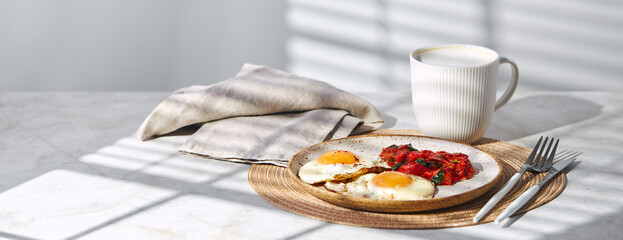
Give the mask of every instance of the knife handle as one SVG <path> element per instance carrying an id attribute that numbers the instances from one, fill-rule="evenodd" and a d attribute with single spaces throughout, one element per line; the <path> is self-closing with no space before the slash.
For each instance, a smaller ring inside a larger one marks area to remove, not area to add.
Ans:
<path id="1" fill-rule="evenodd" d="M 504 219 L 510 216 L 516 212 L 531 199 L 539 190 L 541 186 L 542 185 L 538 184 L 526 190 L 523 194 L 522 194 L 507 207 L 495 220 L 495 224 L 500 224 Z"/>
<path id="2" fill-rule="evenodd" d="M 524 171 L 520 171 L 516 173 L 515 173 L 503 188 L 494 195 L 473 218 L 473 222 L 476 223 L 479 221 L 506 195 L 519 180 L 521 177 L 522 174 L 523 176 Z"/>

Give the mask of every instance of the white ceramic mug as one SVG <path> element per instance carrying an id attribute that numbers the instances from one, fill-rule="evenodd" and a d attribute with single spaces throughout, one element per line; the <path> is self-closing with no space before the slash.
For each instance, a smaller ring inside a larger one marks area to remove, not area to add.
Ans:
<path id="1" fill-rule="evenodd" d="M 466 143 L 471 143 L 481 138 L 485 133 L 489 125 L 494 112 L 508 102 L 516 88 L 518 80 L 518 69 L 514 61 L 500 56 L 493 50 L 478 46 L 459 44 L 424 47 L 413 51 L 410 56 L 412 98 L 415 115 L 418 125 L 425 135 L 443 138 Z M 496 101 L 497 80 L 498 66 L 503 63 L 509 63 L 512 70 L 512 76 L 509 86 L 501 97 Z"/>

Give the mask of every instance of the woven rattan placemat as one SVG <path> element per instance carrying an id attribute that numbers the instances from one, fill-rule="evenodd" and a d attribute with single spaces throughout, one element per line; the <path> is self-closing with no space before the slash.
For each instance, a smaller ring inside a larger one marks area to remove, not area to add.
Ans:
<path id="1" fill-rule="evenodd" d="M 307 193 L 295 183 L 287 173 L 285 168 L 269 165 L 252 165 L 248 174 L 248 181 L 255 191 L 267 201 L 280 208 L 300 215 L 328 222 L 358 226 L 378 228 L 411 229 L 444 228 L 474 225 L 472 219 L 489 198 L 498 191 L 519 168 L 531 152 L 530 150 L 502 141 L 484 138 L 473 144 L 477 148 L 487 152 L 501 161 L 503 167 L 501 180 L 487 193 L 482 196 L 464 204 L 444 209 L 422 212 L 395 214 L 397 213 L 379 213 L 354 210 L 330 204 L 320 200 Z M 528 188 L 534 185 L 544 177 L 546 173 L 538 174 L 527 172 L 502 201 L 482 220 L 478 224 L 491 222 L 515 199 Z M 563 191 L 566 184 L 566 178 L 565 174 L 559 174 L 545 185 L 536 196 L 516 213 L 526 212 L 542 205 L 554 199 Z M 421 135 L 420 131 L 408 130 L 378 130 L 369 134 L 403 134 Z"/>

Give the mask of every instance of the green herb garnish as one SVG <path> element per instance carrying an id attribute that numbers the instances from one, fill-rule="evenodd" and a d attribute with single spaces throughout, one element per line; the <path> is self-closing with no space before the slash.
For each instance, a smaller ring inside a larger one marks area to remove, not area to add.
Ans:
<path id="1" fill-rule="evenodd" d="M 392 171 L 396 171 L 399 168 L 405 163 L 407 162 L 406 159 L 400 162 L 395 163 L 392 167 Z"/>
<path id="2" fill-rule="evenodd" d="M 428 167 L 429 165 L 429 163 L 424 160 L 426 159 L 420 158 L 419 158 L 415 160 L 416 162 L 417 163 L 425 167 Z"/>
<path id="3" fill-rule="evenodd" d="M 430 179 L 431 181 L 432 182 L 438 185 L 443 181 L 444 177 L 444 170 L 442 169 L 440 169 L 438 173 Z"/>
<path id="4" fill-rule="evenodd" d="M 412 151 L 416 151 L 417 149 L 414 148 L 411 144 L 410 142 L 409 144 L 405 145 Z"/>
<path id="5" fill-rule="evenodd" d="M 398 146 L 394 144 L 391 145 L 386 148 L 393 149 L 398 149 Z"/>

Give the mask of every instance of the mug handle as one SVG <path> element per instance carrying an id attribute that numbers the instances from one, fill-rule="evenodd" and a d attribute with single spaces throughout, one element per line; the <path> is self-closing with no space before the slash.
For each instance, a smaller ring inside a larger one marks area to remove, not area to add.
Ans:
<path id="1" fill-rule="evenodd" d="M 500 64 L 507 63 L 511 65 L 512 75 L 512 77 L 508 87 L 501 97 L 497 100 L 495 106 L 494 111 L 496 111 L 508 102 L 515 91 L 518 81 L 518 74 L 519 74 L 517 65 L 514 61 L 505 57 L 500 57 Z"/>

